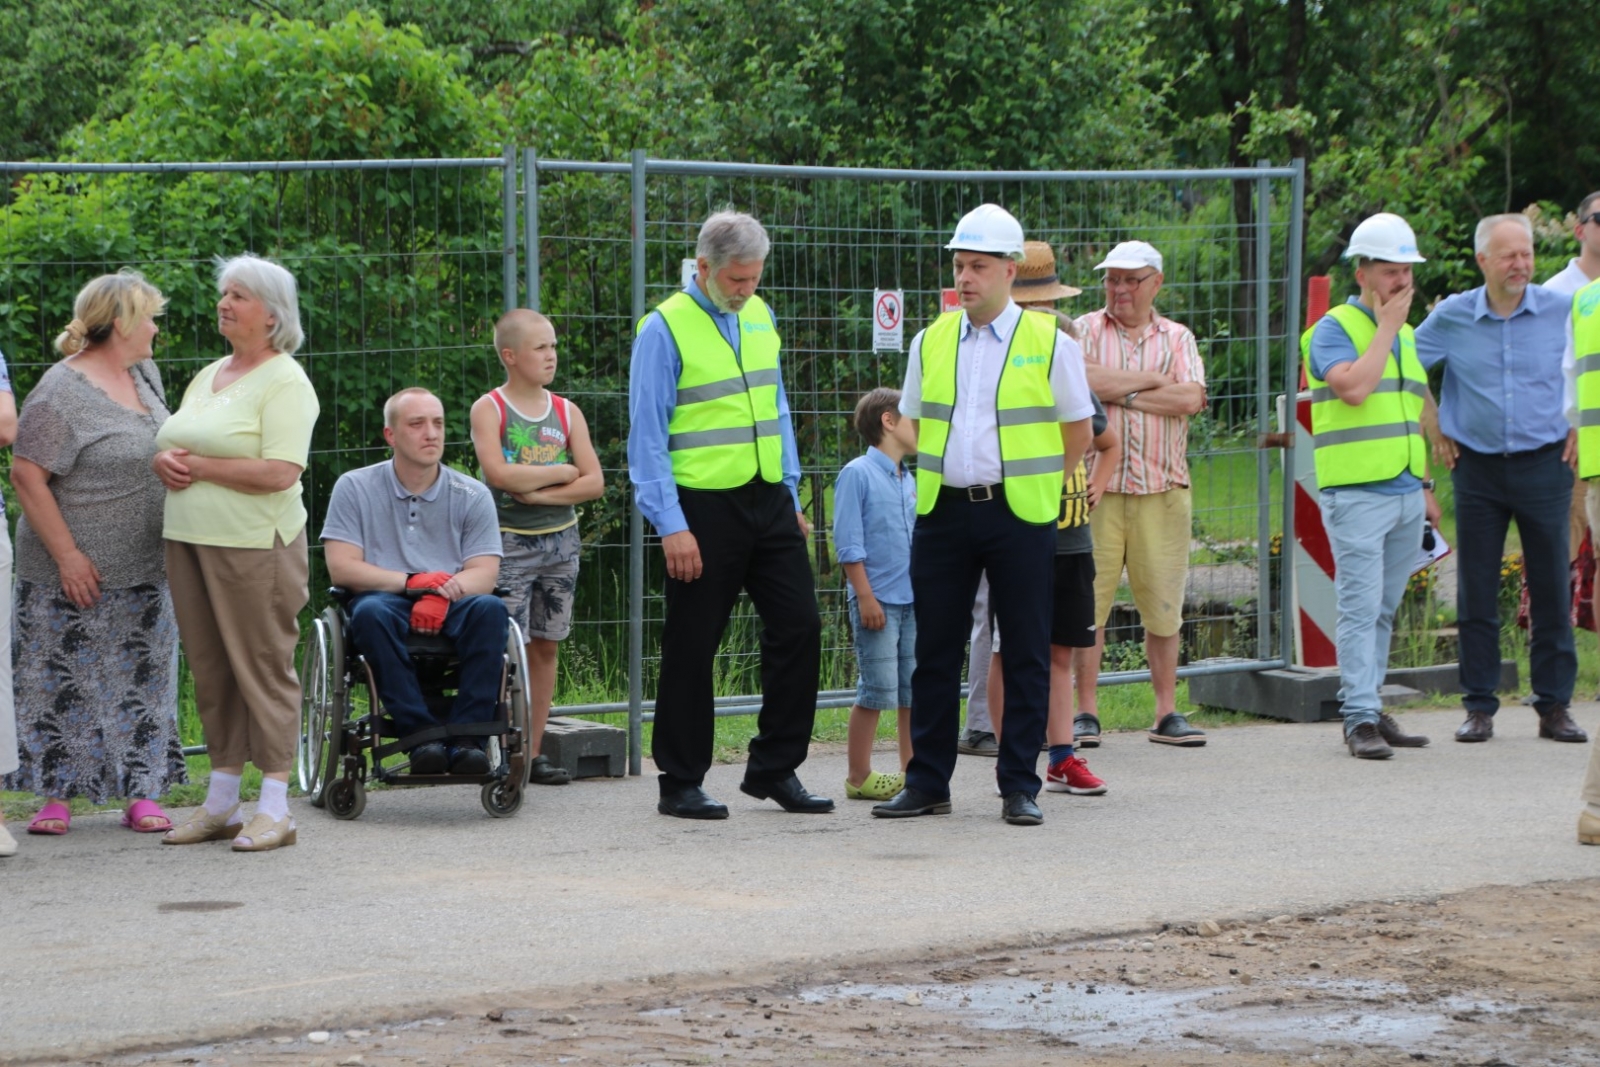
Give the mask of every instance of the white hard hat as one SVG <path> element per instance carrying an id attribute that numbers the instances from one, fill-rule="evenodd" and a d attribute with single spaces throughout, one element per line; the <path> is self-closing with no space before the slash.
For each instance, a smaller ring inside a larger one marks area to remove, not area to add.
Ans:
<path id="1" fill-rule="evenodd" d="M 1393 263 L 1419 263 L 1427 261 L 1418 252 L 1417 243 L 1413 230 L 1403 218 L 1391 213 L 1378 213 L 1364 220 L 1353 231 L 1347 248 L 1344 254 L 1344 258 L 1365 258 Z"/>
<path id="2" fill-rule="evenodd" d="M 995 204 L 983 204 L 969 212 L 959 221 L 953 239 L 944 247 L 949 250 L 982 252 L 1009 257 L 1019 262 L 1024 259 L 1024 236 L 1021 224 L 1008 212 Z"/>
<path id="3" fill-rule="evenodd" d="M 1163 270 L 1163 259 L 1160 253 L 1149 243 L 1141 241 L 1127 241 L 1116 245 L 1101 263 L 1095 265 L 1094 270 L 1113 268 L 1134 270 L 1149 267 L 1159 271 Z"/>

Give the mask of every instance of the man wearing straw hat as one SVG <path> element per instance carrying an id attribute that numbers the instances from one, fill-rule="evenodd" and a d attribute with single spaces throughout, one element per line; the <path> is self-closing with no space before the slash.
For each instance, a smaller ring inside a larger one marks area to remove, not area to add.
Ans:
<path id="1" fill-rule="evenodd" d="M 914 529 L 911 571 L 918 634 L 913 679 L 912 754 L 903 791 L 872 810 L 878 818 L 897 818 L 950 813 L 950 780 L 956 766 L 961 658 L 980 574 L 987 574 L 995 611 L 1005 635 L 1006 707 L 996 769 L 1005 822 L 1034 826 L 1044 821 L 1035 799 L 1041 785 L 1036 769 L 1048 710 L 1051 589 L 1040 577 L 1051 572 L 1064 470 L 1075 469 L 1090 441 L 1092 406 L 1078 346 L 1047 315 L 1022 311 L 1009 297 L 1023 255 L 1023 232 L 1017 220 L 997 205 L 984 204 L 962 218 L 949 245 L 961 310 L 943 314 L 912 341 L 900 412 L 918 421 L 918 515 Z"/>
<path id="2" fill-rule="evenodd" d="M 1162 256 L 1150 243 L 1134 240 L 1119 244 L 1094 269 L 1104 271 L 1105 306 L 1077 319 L 1090 384 L 1106 408 L 1124 449 L 1105 496 L 1091 518 L 1095 554 L 1097 637 L 1095 649 L 1085 649 L 1078 660 L 1080 708 L 1076 726 L 1079 747 L 1098 746 L 1100 731 L 1094 695 L 1105 641 L 1104 629 L 1124 567 L 1145 632 L 1145 646 L 1155 698 L 1155 720 L 1147 735 L 1150 741 L 1181 747 L 1202 747 L 1207 737 L 1176 711 L 1176 676 L 1187 573 L 1192 511 L 1187 453 L 1187 418 L 1204 410 L 1207 402 L 1203 368 L 1192 331 L 1156 312 L 1154 303 L 1164 281 Z"/>

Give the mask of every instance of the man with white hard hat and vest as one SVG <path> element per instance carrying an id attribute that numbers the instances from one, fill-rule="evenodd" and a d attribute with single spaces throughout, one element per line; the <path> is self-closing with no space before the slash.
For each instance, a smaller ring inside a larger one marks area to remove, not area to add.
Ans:
<path id="1" fill-rule="evenodd" d="M 1355 261 L 1359 295 L 1334 308 L 1302 335 L 1301 344 L 1310 392 L 1314 456 L 1321 511 L 1334 557 L 1338 616 L 1336 636 L 1345 740 L 1351 756 L 1364 759 L 1389 759 L 1395 747 L 1426 747 L 1428 738 L 1407 734 L 1383 708 L 1379 690 L 1386 675 L 1394 618 L 1425 536 L 1425 523 L 1437 525 L 1440 513 L 1428 476 L 1426 443 L 1422 432 L 1423 412 L 1434 403 L 1407 318 L 1414 295 L 1412 264 L 1424 262 L 1410 226 L 1399 216 L 1382 212 L 1365 220 L 1354 229 L 1344 257 Z"/>
<path id="2" fill-rule="evenodd" d="M 1570 355 L 1575 359 L 1579 476 L 1585 480 L 1600 478 L 1600 269 L 1595 280 L 1577 290 L 1572 299 Z M 1586 807 L 1580 814 L 1578 833 L 1580 844 L 1600 845 L 1600 743 L 1592 748 L 1582 794 Z M 1585 205 L 1600 208 L 1600 192 L 1585 200 Z M 1588 225 L 1600 232 L 1600 215 L 1589 217 Z M 1600 491 L 1591 485 L 1590 501 L 1600 495 Z"/>
<path id="3" fill-rule="evenodd" d="M 1540 738 L 1582 744 L 1588 737 L 1568 713 L 1578 666 L 1571 622 L 1569 520 L 1578 432 L 1569 425 L 1570 381 L 1565 370 L 1572 297 L 1531 283 L 1534 262 L 1532 221 L 1524 214 L 1501 214 L 1481 219 L 1474 233 L 1476 259 L 1486 284 L 1441 300 L 1415 332 L 1417 355 L 1425 370 L 1445 364 L 1433 458 L 1451 470 L 1457 526 L 1459 672 L 1466 718 L 1455 734 L 1457 742 L 1482 743 L 1492 739 L 1500 678 L 1500 573 L 1508 524 L 1515 519 L 1521 541 L 1530 617 L 1529 669 Z"/>
<path id="4" fill-rule="evenodd" d="M 1035 799 L 1042 785 L 1036 769 L 1047 722 L 1055 531 L 1066 470 L 1075 469 L 1091 441 L 1092 404 L 1079 348 L 1046 313 L 1025 312 L 1011 300 L 1010 289 L 1024 255 L 1022 226 L 1002 208 L 986 203 L 962 217 L 949 244 L 961 310 L 944 313 L 913 339 L 900 408 L 918 427 L 918 516 L 914 527 L 911 572 L 917 627 L 916 666 L 912 679 L 912 755 L 902 793 L 872 809 L 875 817 L 894 818 L 949 813 L 950 781 L 957 759 L 961 667 L 979 575 L 987 575 L 993 609 L 1004 637 L 1000 651 L 1006 675 L 1004 721 L 996 768 L 1002 818 L 1013 825 L 1038 825 L 1043 819 Z"/>
<path id="5" fill-rule="evenodd" d="M 740 789 L 759 799 L 773 799 L 789 813 L 832 812 L 833 800 L 807 793 L 795 772 L 807 755 L 814 720 L 820 660 L 820 621 L 806 548 L 810 527 L 799 507 L 799 459 L 779 365 L 780 342 L 774 315 L 755 293 L 771 244 L 757 219 L 729 209 L 708 217 L 698 236 L 695 277 L 639 323 L 630 372 L 629 472 L 640 510 L 662 538 L 667 574 L 652 755 L 659 771 L 660 813 L 686 819 L 726 819 L 729 810 L 703 790 L 703 779 L 712 762 L 714 727 L 713 665 L 724 630 L 741 589 L 747 591 L 762 621 L 761 710 Z"/>
<path id="6" fill-rule="evenodd" d="M 1104 271 L 1105 306 L 1077 319 L 1090 385 L 1106 406 L 1109 424 L 1124 446 L 1105 493 L 1090 519 L 1094 547 L 1097 636 L 1095 647 L 1077 650 L 1079 712 L 1075 718 L 1075 742 L 1084 749 L 1100 744 L 1100 728 L 1095 699 L 1109 616 L 1125 568 L 1142 626 L 1155 703 L 1148 741 L 1185 749 L 1206 745 L 1206 735 L 1176 710 L 1177 673 L 1188 569 L 1192 506 L 1187 451 L 1188 418 L 1207 408 L 1205 373 L 1193 332 L 1156 311 L 1155 302 L 1164 282 L 1162 254 L 1146 241 L 1131 240 L 1118 244 L 1094 269 Z"/>

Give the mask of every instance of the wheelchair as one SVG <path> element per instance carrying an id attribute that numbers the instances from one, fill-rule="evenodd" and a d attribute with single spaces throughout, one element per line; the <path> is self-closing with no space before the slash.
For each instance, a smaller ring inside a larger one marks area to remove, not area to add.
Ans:
<path id="1" fill-rule="evenodd" d="M 531 722 L 527 664 L 522 633 L 515 620 L 509 620 L 500 691 L 492 722 L 434 726 L 402 739 L 382 708 L 371 667 L 349 638 L 348 607 L 354 596 L 344 589 L 329 590 L 334 601 L 312 623 L 301 663 L 302 715 L 296 763 L 299 784 L 315 807 L 325 807 L 336 819 L 356 820 L 365 809 L 368 781 L 400 786 L 479 784 L 481 804 L 491 817 L 502 818 L 514 814 L 522 804 L 528 783 Z M 406 643 L 428 709 L 440 722 L 451 705 L 460 667 L 452 642 L 443 636 L 410 634 Z M 446 735 L 484 737 L 491 770 L 486 774 L 410 775 L 408 760 L 392 764 L 390 757 Z M 366 686 L 368 712 L 360 715 L 351 695 L 357 686 Z"/>

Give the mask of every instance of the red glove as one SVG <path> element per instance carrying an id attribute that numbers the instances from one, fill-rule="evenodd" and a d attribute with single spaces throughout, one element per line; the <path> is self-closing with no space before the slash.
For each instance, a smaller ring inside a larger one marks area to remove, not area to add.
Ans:
<path id="1" fill-rule="evenodd" d="M 413 590 L 433 589 L 442 585 L 453 576 L 444 572 L 426 572 L 411 574 L 406 584 L 406 589 Z"/>
<path id="2" fill-rule="evenodd" d="M 411 629 L 416 633 L 431 634 L 439 632 L 445 621 L 451 603 L 440 595 L 430 593 L 419 597 L 414 604 L 411 613 Z"/>

